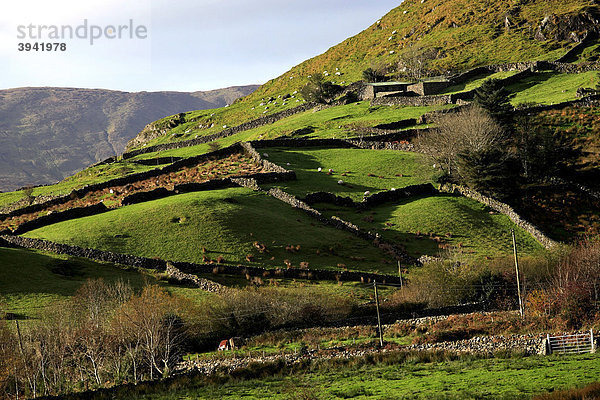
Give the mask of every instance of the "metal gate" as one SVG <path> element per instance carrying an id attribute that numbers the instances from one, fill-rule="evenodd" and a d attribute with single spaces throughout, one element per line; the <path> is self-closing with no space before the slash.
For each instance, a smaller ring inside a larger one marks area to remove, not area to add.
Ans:
<path id="1" fill-rule="evenodd" d="M 546 344 L 546 353 L 551 354 L 555 353 L 562 354 L 570 354 L 591 353 L 595 352 L 595 346 L 593 329 L 589 333 L 569 335 L 559 336 L 553 336 L 547 335 Z"/>

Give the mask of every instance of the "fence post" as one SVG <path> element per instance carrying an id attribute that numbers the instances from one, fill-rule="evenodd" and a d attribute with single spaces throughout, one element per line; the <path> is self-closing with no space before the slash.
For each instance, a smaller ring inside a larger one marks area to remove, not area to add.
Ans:
<path id="1" fill-rule="evenodd" d="M 398 271 L 400 282 L 400 288 L 404 287 L 403 286 L 403 283 L 402 268 L 400 261 L 397 262 L 398 267 Z"/>
<path id="2" fill-rule="evenodd" d="M 380 316 L 379 305 L 378 293 L 377 288 L 377 283 L 375 279 L 374 282 L 374 292 L 376 305 L 377 315 L 378 324 L 379 336 L 380 347 L 383 347 L 383 335 Z"/>
<path id="3" fill-rule="evenodd" d="M 591 330 L 590 328 L 590 333 L 591 349 L 591 353 L 595 353 L 596 351 L 595 339 L 594 338 L 593 327 Z"/>
<path id="4" fill-rule="evenodd" d="M 516 273 L 517 287 L 519 307 L 520 315 L 523 320 L 524 316 L 524 310 L 523 303 L 521 295 L 520 276 L 519 271 L 518 257 L 516 239 L 515 234 L 515 230 L 511 229 L 514 253 L 514 258 Z"/>
<path id="5" fill-rule="evenodd" d="M 552 354 L 552 348 L 550 339 L 550 335 L 548 333 L 547 335 L 547 340 L 546 338 L 547 344 L 547 349 L 546 347 L 547 354 Z"/>

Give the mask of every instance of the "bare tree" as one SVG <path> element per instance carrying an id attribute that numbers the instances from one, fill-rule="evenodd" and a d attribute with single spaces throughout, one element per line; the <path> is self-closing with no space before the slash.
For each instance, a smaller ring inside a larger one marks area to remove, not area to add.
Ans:
<path id="1" fill-rule="evenodd" d="M 415 143 L 417 150 L 425 154 L 430 162 L 445 171 L 450 177 L 458 177 L 458 163 L 459 155 L 468 152 L 478 152 L 499 146 L 504 138 L 502 128 L 484 111 L 480 107 L 473 106 L 464 109 L 456 113 L 442 114 L 435 122 L 439 127 L 418 137 Z"/>
<path id="2" fill-rule="evenodd" d="M 175 363 L 180 355 L 180 346 L 183 342 L 185 336 L 182 327 L 182 321 L 179 315 L 182 309 L 181 303 L 158 286 L 147 286 L 139 296 L 134 296 L 121 307 L 116 318 L 118 322 L 117 330 L 125 336 L 120 340 L 127 340 L 130 344 L 125 348 L 133 361 L 136 355 L 141 355 L 143 362 L 148 369 L 150 379 L 154 378 L 156 372 L 163 376 L 168 376 L 172 370 Z"/>
<path id="3" fill-rule="evenodd" d="M 9 395 L 19 391 L 19 383 L 16 379 L 16 374 L 15 374 L 18 355 L 16 352 L 16 339 L 13 333 L 9 330 L 5 320 L 0 319 L 0 398 L 7 397 L 13 397 Z"/>
<path id="4" fill-rule="evenodd" d="M 437 49 L 426 47 L 419 45 L 413 45 L 402 54 L 398 63 L 397 72 L 411 79 L 418 80 L 433 73 L 433 69 L 430 64 L 439 57 L 439 52 Z"/>

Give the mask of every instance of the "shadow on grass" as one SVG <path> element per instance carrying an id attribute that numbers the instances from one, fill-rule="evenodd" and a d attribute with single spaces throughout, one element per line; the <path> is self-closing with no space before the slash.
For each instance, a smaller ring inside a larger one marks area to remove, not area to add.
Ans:
<path id="1" fill-rule="evenodd" d="M 557 74 L 553 73 L 555 72 L 548 71 L 544 72 L 537 73 L 533 76 L 526 78 L 519 82 L 508 86 L 506 89 L 514 95 L 520 92 L 538 85 L 548 80 Z"/>
<path id="2" fill-rule="evenodd" d="M 145 280 L 143 275 L 137 271 L 120 269 L 111 264 L 97 263 L 87 260 L 73 257 L 55 256 L 32 250 L 5 248 L 0 248 L 0 298 L 6 296 L 16 299 L 14 304 L 8 304 L 9 307 L 18 318 L 25 316 L 21 310 L 14 312 L 15 307 L 22 303 L 23 308 L 36 308 L 36 298 L 50 298 L 73 295 L 87 279 L 96 279 L 100 278 L 110 282 L 122 280 L 137 288 L 143 287 Z"/>
<path id="3" fill-rule="evenodd" d="M 362 194 L 368 191 L 372 192 L 381 190 L 379 187 L 362 184 L 352 183 L 345 182 L 349 178 L 356 177 L 357 172 L 346 170 L 335 170 L 329 174 L 330 165 L 325 165 L 315 156 L 305 153 L 292 152 L 287 149 L 271 149 L 273 156 L 271 160 L 284 168 L 293 169 L 296 173 L 297 177 L 297 181 L 290 181 L 280 184 L 265 185 L 265 188 L 278 187 L 294 195 L 299 198 L 304 198 L 307 194 L 321 191 L 334 193 L 343 196 L 347 196 L 350 194 Z M 378 171 L 374 170 L 372 175 L 378 175 Z M 319 150 L 324 149 L 316 147 L 310 149 Z M 375 176 L 372 179 L 386 179 Z M 339 184 L 340 180 L 345 183 Z M 321 167 L 321 172 L 317 171 Z"/>

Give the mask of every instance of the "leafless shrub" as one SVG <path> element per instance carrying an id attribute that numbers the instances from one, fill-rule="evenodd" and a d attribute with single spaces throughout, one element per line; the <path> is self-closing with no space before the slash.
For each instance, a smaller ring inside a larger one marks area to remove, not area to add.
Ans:
<path id="1" fill-rule="evenodd" d="M 439 167 L 450 176 L 458 176 L 458 160 L 459 154 L 480 151 L 492 148 L 500 144 L 504 136 L 502 129 L 485 111 L 478 107 L 472 106 L 455 113 L 441 115 L 436 121 L 438 128 L 430 132 L 420 135 L 416 140 L 415 145 L 418 151 L 426 155 L 429 163 Z"/>
<path id="2" fill-rule="evenodd" d="M 436 60 L 440 55 L 439 50 L 418 45 L 414 45 L 410 47 L 402 54 L 398 63 L 397 70 L 399 74 L 415 80 L 419 80 L 426 76 L 434 74 L 434 70 L 432 66 L 432 61 Z"/>

